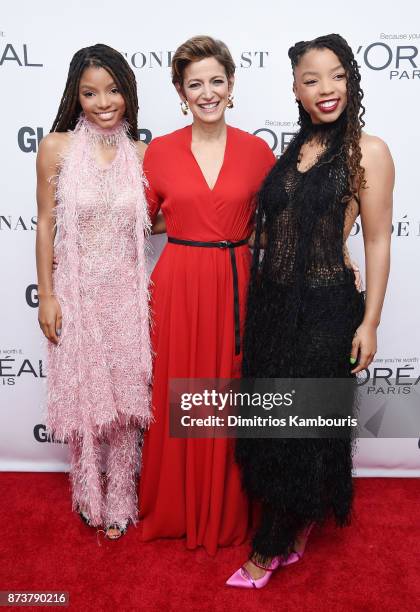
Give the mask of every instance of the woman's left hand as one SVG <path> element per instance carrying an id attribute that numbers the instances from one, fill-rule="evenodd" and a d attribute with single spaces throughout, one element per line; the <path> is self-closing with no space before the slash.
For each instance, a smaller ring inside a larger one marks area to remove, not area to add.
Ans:
<path id="1" fill-rule="evenodd" d="M 376 326 L 367 322 L 363 322 L 357 329 L 353 338 L 351 355 L 350 356 L 350 364 L 353 365 L 358 362 L 356 367 L 350 372 L 353 374 L 357 373 L 367 368 L 371 363 L 377 350 L 377 333 Z"/>

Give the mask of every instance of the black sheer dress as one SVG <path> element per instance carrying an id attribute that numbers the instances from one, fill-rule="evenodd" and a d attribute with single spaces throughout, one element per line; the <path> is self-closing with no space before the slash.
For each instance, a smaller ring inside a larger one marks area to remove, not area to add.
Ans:
<path id="1" fill-rule="evenodd" d="M 352 338 L 363 317 L 364 299 L 355 286 L 354 272 L 346 263 L 344 255 L 344 226 L 349 207 L 348 171 L 343 146 L 345 122 L 343 118 L 328 126 L 302 128 L 267 177 L 260 191 L 256 230 L 256 245 L 260 244 L 261 233 L 265 233 L 267 242 L 262 258 L 258 246 L 254 251 L 253 266 L 248 298 L 244 343 L 243 377 L 273 378 L 306 377 L 310 378 L 351 377 L 350 357 Z M 322 521 L 332 515 L 340 526 L 348 522 L 352 503 L 352 440 L 332 438 L 278 439 L 238 439 L 236 449 L 236 457 L 242 471 L 244 486 L 250 497 L 262 502 L 262 519 L 253 541 L 253 551 L 263 558 L 287 554 L 300 530 L 313 521 Z M 304 173 L 297 170 L 298 158 L 302 145 L 316 136 L 325 147 L 317 163 Z"/>

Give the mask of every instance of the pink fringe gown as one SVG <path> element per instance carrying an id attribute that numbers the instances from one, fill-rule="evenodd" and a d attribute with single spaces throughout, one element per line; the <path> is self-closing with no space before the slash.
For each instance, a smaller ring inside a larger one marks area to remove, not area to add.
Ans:
<path id="1" fill-rule="evenodd" d="M 127 136 L 125 125 L 121 124 L 111 131 L 98 128 L 82 117 L 70 137 L 70 146 L 63 159 L 57 182 L 57 199 L 56 214 L 57 236 L 54 252 L 58 265 L 54 275 L 54 292 L 62 308 L 63 322 L 59 345 L 48 344 L 48 428 L 57 440 L 68 440 L 71 453 L 71 479 L 73 487 L 73 509 L 80 509 L 88 515 L 92 525 L 126 524 L 137 520 L 137 504 L 135 479 L 139 456 L 138 428 L 145 428 L 150 421 L 149 388 L 151 373 L 151 358 L 149 334 L 148 281 L 145 267 L 144 238 L 150 227 L 143 187 L 143 174 L 134 143 Z M 100 167 L 95 158 L 95 146 L 103 142 L 116 147 L 116 156 L 108 167 Z M 109 443 L 106 478 L 102 477 L 102 444 L 103 440 Z"/>

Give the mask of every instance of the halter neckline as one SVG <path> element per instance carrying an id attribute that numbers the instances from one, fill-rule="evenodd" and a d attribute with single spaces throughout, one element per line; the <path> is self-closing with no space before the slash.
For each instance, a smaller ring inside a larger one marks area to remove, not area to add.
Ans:
<path id="1" fill-rule="evenodd" d="M 115 146 L 119 144 L 123 138 L 128 135 L 129 127 L 128 123 L 124 120 L 120 121 L 112 128 L 103 128 L 88 120 L 84 114 L 82 113 L 77 123 L 75 130 L 83 130 L 94 142 L 108 146 Z"/>

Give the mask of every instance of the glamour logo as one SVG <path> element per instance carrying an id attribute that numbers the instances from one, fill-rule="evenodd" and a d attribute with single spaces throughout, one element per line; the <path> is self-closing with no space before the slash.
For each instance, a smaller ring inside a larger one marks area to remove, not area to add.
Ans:
<path id="1" fill-rule="evenodd" d="M 0 359 L 0 383 L 4 386 L 14 386 L 20 377 L 28 375 L 34 378 L 46 378 L 44 371 L 43 359 L 34 363 L 29 359 L 23 358 L 20 350 L 16 349 L 5 350 L 1 351 L 3 356 Z"/>
<path id="2" fill-rule="evenodd" d="M 17 141 L 20 150 L 25 153 L 36 153 L 40 143 L 44 135 L 44 127 L 37 127 L 23 126 L 18 130 Z M 143 128 L 138 130 L 138 138 L 147 144 L 152 140 L 152 133 L 149 129 Z"/>
<path id="3" fill-rule="evenodd" d="M 15 231 L 35 231 L 37 224 L 37 216 L 33 216 L 30 218 L 25 218 L 21 216 L 7 215 L 0 215 L 0 231 L 8 230 Z"/>
<path id="4" fill-rule="evenodd" d="M 56 439 L 47 432 L 47 427 L 43 424 L 37 424 L 34 428 L 33 433 L 36 441 L 42 443 L 61 443 L 61 441 Z M 64 442 L 65 444 L 68 442 Z"/>
<path id="5" fill-rule="evenodd" d="M 173 50 L 157 51 L 137 51 L 133 53 L 123 53 L 131 65 L 137 69 L 168 68 L 171 66 L 172 58 L 174 54 Z M 265 68 L 267 59 L 269 55 L 269 51 L 242 51 L 237 59 L 237 63 L 240 68 Z"/>
<path id="6" fill-rule="evenodd" d="M 408 215 L 404 215 L 400 220 L 393 222 L 392 227 L 392 233 L 395 238 L 406 237 L 420 237 L 420 221 L 413 221 L 408 219 Z M 361 231 L 361 226 L 360 221 L 356 221 L 354 224 L 350 234 L 350 236 L 354 236 L 358 235 Z"/>
<path id="7" fill-rule="evenodd" d="M 17 137 L 18 145 L 21 151 L 26 152 L 36 152 L 40 142 L 44 135 L 44 131 L 42 127 L 32 128 L 28 126 L 24 126 L 19 129 Z"/>
<path id="8" fill-rule="evenodd" d="M 36 308 L 39 306 L 38 288 L 38 284 L 30 284 L 26 289 L 25 294 L 25 298 L 27 303 L 29 307 Z"/>
<path id="9" fill-rule="evenodd" d="M 35 63 L 30 61 L 28 48 L 28 44 L 19 45 L 15 45 L 8 43 L 4 45 L 0 45 L 0 68 L 4 65 L 10 65 L 24 67 L 43 67 L 43 63 Z"/>
<path id="10" fill-rule="evenodd" d="M 374 71 L 387 71 L 390 80 L 415 79 L 420 78 L 420 63 L 418 57 L 418 48 L 415 44 L 403 45 L 398 45 L 394 47 L 387 43 L 383 42 L 374 42 L 365 46 L 361 45 L 357 50 L 356 54 L 366 67 Z"/>

